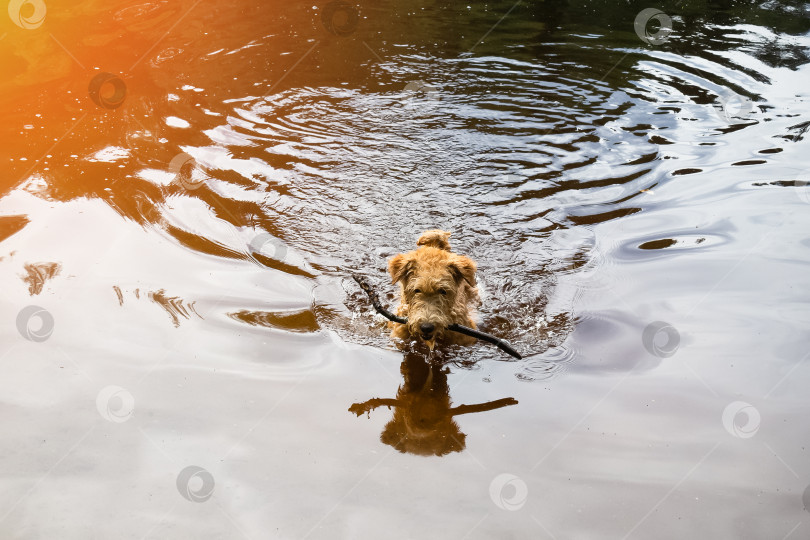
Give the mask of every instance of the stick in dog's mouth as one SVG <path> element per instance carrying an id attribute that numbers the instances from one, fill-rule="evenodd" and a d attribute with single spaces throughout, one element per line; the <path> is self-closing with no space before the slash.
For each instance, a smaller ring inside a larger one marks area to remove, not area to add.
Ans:
<path id="1" fill-rule="evenodd" d="M 508 354 L 518 359 L 522 359 L 522 356 L 506 342 L 492 335 L 464 326 L 456 324 L 452 324 L 446 327 L 449 330 L 473 337 L 492 344 Z M 407 319 L 394 315 L 385 309 L 380 302 L 378 295 L 371 287 L 363 277 L 356 274 L 352 274 L 353 278 L 367 295 L 376 311 L 391 321 L 403 324 L 407 324 Z M 429 348 L 433 350 L 435 343 L 435 338 L 425 341 Z"/>

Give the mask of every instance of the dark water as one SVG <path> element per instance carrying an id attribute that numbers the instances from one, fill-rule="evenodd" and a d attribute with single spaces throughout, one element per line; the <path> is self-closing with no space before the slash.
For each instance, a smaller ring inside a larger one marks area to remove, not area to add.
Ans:
<path id="1" fill-rule="evenodd" d="M 810 536 L 810 425 L 807 420 L 810 231 L 810 89 L 810 5 L 802 2 L 451 2 L 97 2 L 11 4 L 0 26 L 0 138 L 0 262 L 2 331 L 0 409 L 6 435 L 0 447 L 0 537 L 11 538 L 684 538 L 800 539 Z M 390 306 L 396 300 L 384 268 L 390 255 L 413 248 L 421 230 L 451 230 L 453 249 L 477 260 L 482 291 L 481 327 L 515 344 L 525 357 L 519 362 L 484 344 L 425 355 L 396 352 L 350 274 L 366 275 Z"/>

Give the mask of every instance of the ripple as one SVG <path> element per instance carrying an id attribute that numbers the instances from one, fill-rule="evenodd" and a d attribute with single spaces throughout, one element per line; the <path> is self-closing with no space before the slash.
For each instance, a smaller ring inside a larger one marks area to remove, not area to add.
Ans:
<path id="1" fill-rule="evenodd" d="M 44 262 L 40 263 L 29 263 L 24 266 L 26 273 L 22 280 L 28 284 L 29 294 L 33 296 L 41 293 L 46 282 L 60 273 L 61 269 L 61 264 L 57 262 Z"/>
<path id="2" fill-rule="evenodd" d="M 768 162 L 765 160 L 743 160 L 745 161 L 741 161 L 730 164 L 733 166 L 741 166 L 756 165 L 765 164 Z"/>
<path id="3" fill-rule="evenodd" d="M 682 252 L 699 249 L 701 250 L 712 249 L 731 241 L 731 237 L 717 234 L 669 234 L 664 237 L 650 237 L 626 240 L 621 246 L 618 253 L 622 259 L 628 260 L 657 258 Z"/>
<path id="4" fill-rule="evenodd" d="M 30 221 L 28 217 L 24 215 L 2 215 L 0 218 L 0 242 L 22 230 Z"/>
<path id="5" fill-rule="evenodd" d="M 191 125 L 189 122 L 181 118 L 173 116 L 169 116 L 164 119 L 166 125 L 176 128 L 185 129 L 190 127 Z"/>
<path id="6" fill-rule="evenodd" d="M 117 146 L 107 146 L 86 158 L 87 161 L 94 162 L 102 162 L 113 163 L 128 158 L 131 150 Z"/>
<path id="7" fill-rule="evenodd" d="M 168 60 L 180 55 L 184 52 L 184 49 L 176 47 L 170 47 L 160 51 L 150 62 L 150 64 L 156 67 Z"/>
<path id="8" fill-rule="evenodd" d="M 561 346 L 550 349 L 545 353 L 527 359 L 522 363 L 523 367 L 514 376 L 520 380 L 529 382 L 536 381 L 549 381 L 562 375 L 565 371 L 566 365 L 573 361 L 574 355 L 572 351 L 565 347 Z"/>
<path id="9" fill-rule="evenodd" d="M 646 242 L 638 246 L 640 248 L 638 249 L 649 250 L 664 249 L 672 246 L 677 244 L 677 240 L 668 238 L 667 239 L 655 240 Z"/>
<path id="10" fill-rule="evenodd" d="M 179 327 L 182 319 L 189 320 L 193 314 L 202 320 L 201 315 L 195 311 L 194 307 L 195 301 L 188 302 L 177 296 L 168 296 L 165 290 L 161 289 L 153 292 L 148 292 L 148 297 L 165 311 L 169 316 L 174 326 Z"/>
<path id="11" fill-rule="evenodd" d="M 679 169 L 672 172 L 671 174 L 674 176 L 679 176 L 684 175 L 695 174 L 703 172 L 703 170 L 698 168 L 682 168 L 684 169 Z"/>
<path id="12" fill-rule="evenodd" d="M 162 9 L 168 4 L 168 0 L 159 0 L 161 1 L 150 2 L 129 6 L 120 10 L 115 13 L 114 18 L 116 21 L 123 22 L 131 21 L 137 19 L 147 18 L 151 15 L 155 14 Z"/>
<path id="13" fill-rule="evenodd" d="M 317 332 L 320 328 L 313 312 L 309 310 L 296 311 L 290 312 L 273 312 L 241 310 L 237 312 L 228 313 L 228 316 L 236 320 L 255 326 L 260 326 L 285 330 L 293 332 Z"/>

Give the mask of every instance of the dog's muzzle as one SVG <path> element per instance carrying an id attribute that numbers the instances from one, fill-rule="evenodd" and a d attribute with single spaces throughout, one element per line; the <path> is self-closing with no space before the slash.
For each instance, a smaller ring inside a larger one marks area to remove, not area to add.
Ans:
<path id="1" fill-rule="evenodd" d="M 419 327 L 420 332 L 422 337 L 425 341 L 429 341 L 433 336 L 434 331 L 435 333 L 435 325 L 431 323 L 422 323 Z"/>
<path id="2" fill-rule="evenodd" d="M 436 341 L 436 337 L 435 333 L 436 329 L 434 324 L 430 323 L 423 323 L 419 325 L 420 336 L 425 343 L 431 351 L 435 347 Z"/>

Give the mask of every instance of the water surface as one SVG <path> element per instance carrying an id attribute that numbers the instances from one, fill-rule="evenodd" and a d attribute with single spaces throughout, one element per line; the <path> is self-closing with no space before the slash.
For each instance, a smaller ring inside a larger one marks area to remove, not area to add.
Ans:
<path id="1" fill-rule="evenodd" d="M 0 139 L 0 278 L 3 282 L 0 405 L 6 436 L 1 446 L 0 531 L 8 538 L 684 538 L 804 538 L 810 532 L 807 397 L 810 183 L 808 164 L 810 8 L 802 2 L 683 2 L 654 6 L 636 2 L 373 2 L 90 2 L 11 5 L 0 27 Z M 396 351 L 350 274 L 362 273 L 392 306 L 396 293 L 385 272 L 388 257 L 413 248 L 421 230 L 451 230 L 453 249 L 477 260 L 483 297 L 480 327 L 512 342 L 525 356 L 519 362 L 484 344 L 432 355 Z"/>

